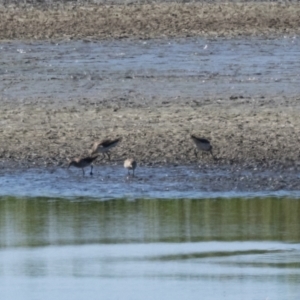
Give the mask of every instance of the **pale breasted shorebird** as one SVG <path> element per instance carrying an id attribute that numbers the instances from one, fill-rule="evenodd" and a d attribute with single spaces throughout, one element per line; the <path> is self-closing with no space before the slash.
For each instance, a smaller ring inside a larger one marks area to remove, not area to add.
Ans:
<path id="1" fill-rule="evenodd" d="M 109 150 L 117 145 L 121 140 L 121 138 L 118 138 L 113 140 L 109 139 L 106 139 L 99 142 L 95 142 L 93 146 L 91 151 L 91 155 L 94 155 L 98 153 L 102 153 L 104 158 L 105 158 L 105 153 L 110 161 L 110 157 Z"/>
<path id="2" fill-rule="evenodd" d="M 201 138 L 196 136 L 192 134 L 191 137 L 197 148 L 199 150 L 206 152 L 210 152 L 211 156 L 212 154 L 213 159 L 215 159 L 212 152 L 212 144 L 211 146 L 210 141 L 204 138 Z M 195 148 L 195 156 L 198 157 L 198 152 Z"/>
<path id="3" fill-rule="evenodd" d="M 69 162 L 68 169 L 72 166 L 83 169 L 82 170 L 84 176 L 85 173 L 84 168 L 90 166 L 91 166 L 90 176 L 91 175 L 93 175 L 92 171 L 93 169 L 93 164 L 92 166 L 93 161 L 99 156 L 89 156 L 91 157 L 80 158 L 76 158 Z"/>
<path id="4" fill-rule="evenodd" d="M 128 171 L 128 175 L 130 175 L 130 170 L 134 171 L 133 172 L 133 176 L 134 176 L 134 172 L 137 166 L 137 162 L 134 159 L 130 158 L 128 160 L 127 158 L 124 162 L 124 169 L 125 167 Z"/>

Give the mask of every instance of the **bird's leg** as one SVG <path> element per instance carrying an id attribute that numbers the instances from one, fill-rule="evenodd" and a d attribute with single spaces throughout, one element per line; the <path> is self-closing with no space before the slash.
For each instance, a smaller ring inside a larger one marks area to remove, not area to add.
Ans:
<path id="1" fill-rule="evenodd" d="M 197 159 L 198 157 L 198 152 L 195 148 L 194 151 L 194 153 L 196 157 Z"/>
<path id="2" fill-rule="evenodd" d="M 212 150 L 209 151 L 212 156 L 214 160 L 216 159 L 214 155 L 213 154 Z"/>
<path id="3" fill-rule="evenodd" d="M 106 152 L 106 153 L 110 162 L 110 159 L 111 161 L 110 156 L 109 152 Z"/>
<path id="4" fill-rule="evenodd" d="M 134 176 L 134 168 L 133 170 L 133 178 Z"/>
<path id="5" fill-rule="evenodd" d="M 83 169 L 82 167 L 83 177 L 85 174 L 84 167 Z"/>
<path id="6" fill-rule="evenodd" d="M 92 169 L 93 171 L 93 165 L 91 165 L 91 168 L 90 175 L 93 175 Z"/>

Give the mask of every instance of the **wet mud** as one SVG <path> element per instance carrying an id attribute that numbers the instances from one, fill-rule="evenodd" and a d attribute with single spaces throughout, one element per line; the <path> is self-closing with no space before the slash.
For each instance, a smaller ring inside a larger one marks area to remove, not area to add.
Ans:
<path id="1" fill-rule="evenodd" d="M 27 166 L 36 166 L 63 165 L 71 157 L 88 154 L 94 141 L 108 137 L 123 137 L 121 144 L 111 150 L 112 160 L 119 161 L 129 157 L 135 157 L 141 165 L 178 164 L 195 164 L 261 166 L 271 167 L 276 165 L 299 169 L 300 163 L 299 141 L 300 135 L 299 98 L 272 97 L 268 99 L 229 99 L 200 99 L 190 101 L 180 98 L 175 99 L 172 103 L 161 99 L 153 104 L 120 99 L 96 103 L 87 99 L 78 102 L 73 101 L 71 106 L 58 106 L 50 107 L 44 103 L 17 105 L 3 104 L 0 117 L 1 121 L 0 136 L 1 141 L 0 156 L 2 164 L 12 163 Z M 208 154 L 200 152 L 197 159 L 194 152 L 195 147 L 190 137 L 191 133 L 207 138 L 212 142 L 215 160 Z M 110 163 L 105 160 L 99 159 L 96 164 Z"/>

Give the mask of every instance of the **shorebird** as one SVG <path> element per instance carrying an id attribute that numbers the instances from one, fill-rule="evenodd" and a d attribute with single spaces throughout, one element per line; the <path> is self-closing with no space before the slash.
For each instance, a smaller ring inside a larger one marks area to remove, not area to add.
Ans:
<path id="1" fill-rule="evenodd" d="M 69 162 L 68 169 L 72 166 L 83 169 L 82 170 L 84 176 L 85 173 L 84 168 L 90 166 L 91 166 L 91 167 L 90 175 L 93 175 L 92 171 L 93 169 L 93 165 L 92 165 L 93 161 L 99 156 L 88 156 L 90 157 L 80 158 L 76 158 Z"/>
<path id="2" fill-rule="evenodd" d="M 209 140 L 206 140 L 208 139 L 198 137 L 192 134 L 191 137 L 197 148 L 199 150 L 206 152 L 210 152 L 211 156 L 212 154 L 213 159 L 215 159 L 212 152 L 212 147 Z M 198 152 L 195 148 L 195 156 L 198 157 Z"/>
<path id="3" fill-rule="evenodd" d="M 128 160 L 127 158 L 124 162 L 124 169 L 125 167 L 128 171 L 128 175 L 130 175 L 130 170 L 132 170 L 133 171 L 133 175 L 134 177 L 134 170 L 135 170 L 137 166 L 137 163 L 134 159 L 130 158 Z"/>
<path id="4" fill-rule="evenodd" d="M 93 146 L 91 151 L 91 155 L 94 155 L 98 153 L 102 153 L 104 158 L 105 158 L 105 154 L 107 155 L 109 160 L 110 160 L 110 157 L 109 150 L 117 145 L 121 140 L 121 138 L 118 138 L 113 140 L 109 139 L 106 139 L 99 142 L 95 142 Z"/>

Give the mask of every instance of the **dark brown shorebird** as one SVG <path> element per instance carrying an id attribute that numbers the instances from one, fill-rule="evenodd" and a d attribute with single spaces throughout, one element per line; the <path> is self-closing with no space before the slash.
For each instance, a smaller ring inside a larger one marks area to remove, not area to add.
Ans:
<path id="1" fill-rule="evenodd" d="M 105 158 L 105 153 L 110 161 L 110 155 L 109 150 L 117 145 L 121 140 L 121 138 L 118 138 L 113 140 L 109 139 L 105 139 L 99 142 L 95 142 L 93 146 L 91 151 L 91 155 L 94 155 L 98 153 L 102 153 L 104 158 Z"/>
<path id="2" fill-rule="evenodd" d="M 204 152 L 209 152 L 212 156 L 214 160 L 215 158 L 212 152 L 212 144 L 211 146 L 210 141 L 204 138 L 201 138 L 196 136 L 192 134 L 191 137 L 196 146 L 198 150 L 200 150 Z M 198 157 L 198 152 L 195 148 L 195 156 Z"/>
<path id="3" fill-rule="evenodd" d="M 132 170 L 133 174 L 134 177 L 134 172 L 137 166 L 137 162 L 134 159 L 130 158 L 128 160 L 127 158 L 124 162 L 124 169 L 125 167 L 128 171 L 128 175 L 130 175 L 130 170 Z"/>
<path id="4" fill-rule="evenodd" d="M 93 175 L 92 169 L 93 171 L 93 164 L 92 166 L 93 161 L 99 156 L 88 156 L 90 157 L 80 158 L 76 158 L 69 162 L 68 169 L 72 166 L 76 167 L 77 168 L 81 168 L 84 176 L 85 173 L 84 168 L 90 166 L 91 166 L 90 176 L 91 175 Z"/>

